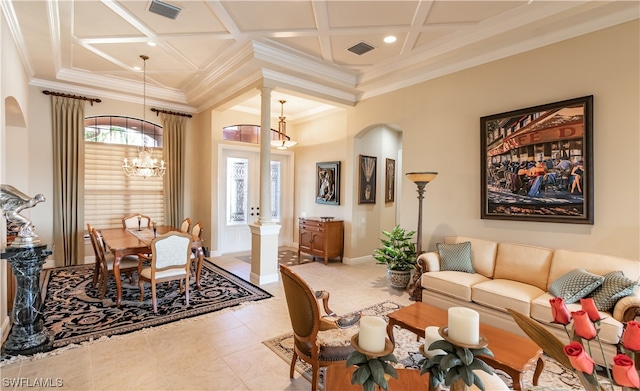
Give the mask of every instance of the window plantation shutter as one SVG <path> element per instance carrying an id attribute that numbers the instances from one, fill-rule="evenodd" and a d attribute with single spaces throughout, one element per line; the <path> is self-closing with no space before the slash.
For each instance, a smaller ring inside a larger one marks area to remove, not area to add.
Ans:
<path id="1" fill-rule="evenodd" d="M 148 216 L 159 225 L 164 225 L 163 186 L 163 178 L 153 177 L 148 178 L 132 177 L 127 177 L 122 168 L 122 162 L 125 157 L 130 159 L 138 155 L 139 147 L 119 144 L 111 144 L 92 142 L 85 142 L 85 228 L 87 223 L 99 229 L 104 228 L 122 228 L 122 217 L 127 214 L 138 213 Z M 162 155 L 162 148 L 150 148 L 154 157 L 160 159 Z"/>

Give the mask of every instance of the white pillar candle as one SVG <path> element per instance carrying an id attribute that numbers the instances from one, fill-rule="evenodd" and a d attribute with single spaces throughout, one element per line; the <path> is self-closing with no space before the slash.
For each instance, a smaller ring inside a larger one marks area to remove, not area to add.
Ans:
<path id="1" fill-rule="evenodd" d="M 448 309 L 448 336 L 453 340 L 460 343 L 470 345 L 477 345 L 479 342 L 479 313 L 470 309 L 462 307 L 452 307 Z"/>
<path id="2" fill-rule="evenodd" d="M 360 348 L 368 352 L 377 353 L 383 352 L 385 348 L 386 336 L 386 322 L 381 318 L 370 316 L 363 316 L 360 320 L 360 329 L 358 339 L 358 344 Z"/>
<path id="3" fill-rule="evenodd" d="M 439 327 L 434 326 L 430 326 L 425 329 L 425 355 L 429 358 L 436 355 L 446 354 L 446 352 L 440 349 L 436 349 L 432 350 L 428 348 L 432 343 L 444 339 L 440 335 L 438 331 Z"/>

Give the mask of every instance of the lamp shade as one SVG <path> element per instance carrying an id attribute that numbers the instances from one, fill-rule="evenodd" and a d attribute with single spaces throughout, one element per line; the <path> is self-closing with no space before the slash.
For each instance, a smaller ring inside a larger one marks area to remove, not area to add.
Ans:
<path id="1" fill-rule="evenodd" d="M 436 172 L 409 172 L 411 173 L 406 173 L 407 178 L 413 182 L 416 183 L 427 183 L 431 181 L 436 177 L 438 173 Z"/>

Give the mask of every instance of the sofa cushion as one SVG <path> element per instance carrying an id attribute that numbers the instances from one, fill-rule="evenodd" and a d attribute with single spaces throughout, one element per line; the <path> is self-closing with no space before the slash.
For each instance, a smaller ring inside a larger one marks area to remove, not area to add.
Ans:
<path id="1" fill-rule="evenodd" d="M 547 286 L 547 280 L 553 251 L 546 248 L 508 243 L 499 243 L 497 252 L 494 279 L 500 279 L 511 280 L 532 285 L 546 292 Z"/>
<path id="2" fill-rule="evenodd" d="M 551 265 L 549 272 L 549 279 L 548 284 L 550 284 L 565 273 L 577 268 L 583 268 L 595 274 L 602 275 L 614 271 L 621 271 L 628 278 L 635 281 L 640 280 L 640 261 L 599 254 L 578 252 L 566 250 L 555 250 L 553 254 Z"/>
<path id="3" fill-rule="evenodd" d="M 471 259 L 471 242 L 463 242 L 461 243 L 451 244 L 437 243 L 436 245 L 440 258 L 440 271 L 457 271 L 469 273 L 475 273 Z"/>
<path id="4" fill-rule="evenodd" d="M 472 301 L 476 303 L 500 310 L 504 312 L 509 308 L 528 315 L 530 311 L 531 301 L 545 293 L 544 291 L 537 287 L 527 284 L 515 281 L 502 279 L 496 279 L 476 284 L 472 288 Z"/>
<path id="5" fill-rule="evenodd" d="M 456 237 L 445 237 L 444 243 L 449 244 L 467 242 L 471 242 L 471 254 L 472 264 L 476 273 L 479 273 L 488 278 L 493 278 L 495 265 L 495 260 L 498 242 L 459 236 Z"/>
<path id="6" fill-rule="evenodd" d="M 592 292 L 602 284 L 604 280 L 604 277 L 591 273 L 584 269 L 574 269 L 561 276 L 552 283 L 549 288 L 549 291 L 553 296 L 562 298 L 566 304 L 574 303 L 585 297 Z"/>
<path id="7" fill-rule="evenodd" d="M 614 307 L 618 300 L 634 293 L 638 286 L 638 281 L 634 281 L 628 278 L 620 271 L 615 271 L 603 275 L 604 279 L 603 283 L 587 296 L 593 298 L 596 308 L 600 311 L 609 311 Z"/>
<path id="8" fill-rule="evenodd" d="M 545 293 L 531 302 L 531 317 L 547 326 L 562 329 L 563 325 L 553 323 L 553 317 L 550 303 L 548 301 L 554 297 L 549 293 Z M 609 312 L 599 311 L 601 318 L 600 325 L 600 331 L 599 335 L 602 342 L 609 344 L 617 344 L 622 334 L 623 324 L 615 319 Z M 578 302 L 573 304 L 567 304 L 568 311 L 572 312 L 581 310 L 581 306 Z M 596 348 L 597 344 L 592 346 Z M 595 350 L 593 354 L 597 354 Z"/>
<path id="9" fill-rule="evenodd" d="M 467 302 L 471 301 L 471 287 L 476 284 L 483 282 L 490 281 L 488 278 L 478 273 L 469 273 L 453 271 L 441 271 L 435 272 L 422 273 L 421 284 L 424 289 L 436 292 L 462 300 Z"/>

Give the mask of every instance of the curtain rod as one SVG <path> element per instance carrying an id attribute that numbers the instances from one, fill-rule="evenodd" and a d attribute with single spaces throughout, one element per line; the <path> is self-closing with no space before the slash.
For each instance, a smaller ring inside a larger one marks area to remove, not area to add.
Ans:
<path id="1" fill-rule="evenodd" d="M 161 113 L 175 115 L 191 118 L 192 118 L 192 115 L 190 114 L 178 112 L 169 111 L 160 109 L 152 108 L 151 109 L 152 112 L 156 112 L 156 115 L 160 115 L 158 114 Z"/>
<path id="2" fill-rule="evenodd" d="M 45 90 L 42 94 L 49 95 L 58 96 L 82 100 L 89 101 L 92 106 L 94 102 L 99 103 L 101 103 L 101 99 L 97 98 L 91 98 L 69 94 L 54 92 L 49 91 Z"/>

